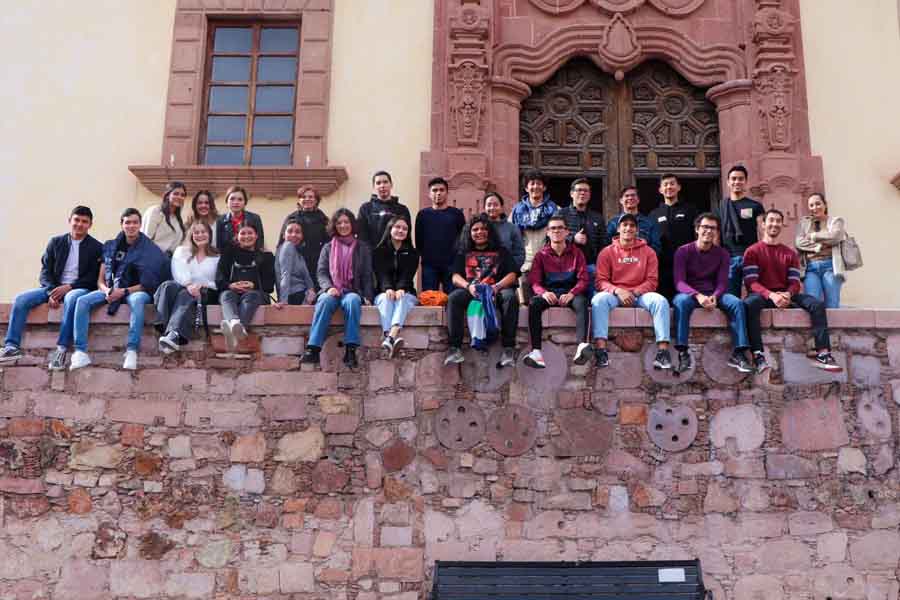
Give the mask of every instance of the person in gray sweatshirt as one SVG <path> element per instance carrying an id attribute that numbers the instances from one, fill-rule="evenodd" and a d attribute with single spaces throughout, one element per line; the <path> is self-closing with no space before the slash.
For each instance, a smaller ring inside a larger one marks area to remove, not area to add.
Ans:
<path id="1" fill-rule="evenodd" d="M 302 226 L 299 220 L 289 219 L 285 224 L 284 239 L 277 249 L 275 259 L 276 286 L 278 301 L 274 306 L 279 309 L 285 305 L 292 305 L 311 304 L 315 298 L 315 286 L 306 264 L 302 251 L 303 241 L 303 233 Z"/>

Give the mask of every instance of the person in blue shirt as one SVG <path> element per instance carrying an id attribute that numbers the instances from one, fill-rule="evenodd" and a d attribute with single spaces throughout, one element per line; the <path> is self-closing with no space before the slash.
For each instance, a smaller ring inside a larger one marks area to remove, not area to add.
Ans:
<path id="1" fill-rule="evenodd" d="M 635 216 L 638 223 L 638 238 L 643 239 L 658 255 L 661 250 L 661 236 L 660 231 L 655 222 L 649 217 L 639 213 L 639 207 L 640 201 L 637 188 L 632 185 L 624 187 L 620 196 L 620 203 L 624 212 L 611 218 L 607 224 L 607 240 L 611 241 L 617 234 L 618 223 L 622 215 L 627 213 Z"/>
<path id="2" fill-rule="evenodd" d="M 452 282 L 452 267 L 456 252 L 458 238 L 465 224 L 465 216 L 462 210 L 448 204 L 448 183 L 443 177 L 435 177 L 428 182 L 429 197 L 433 205 L 418 212 L 415 223 L 415 246 L 421 255 L 422 291 L 443 289 L 444 293 L 448 294 L 455 289 Z"/>

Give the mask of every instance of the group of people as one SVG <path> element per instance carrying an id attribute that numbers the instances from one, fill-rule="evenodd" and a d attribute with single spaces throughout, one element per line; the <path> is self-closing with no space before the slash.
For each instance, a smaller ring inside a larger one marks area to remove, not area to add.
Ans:
<path id="1" fill-rule="evenodd" d="M 640 215 L 638 189 L 628 185 L 619 196 L 623 212 L 608 221 L 589 208 L 591 189 L 588 179 L 575 179 L 570 188 L 571 204 L 562 209 L 550 198 L 543 173 L 531 171 L 524 176 L 525 193 L 506 218 L 503 197 L 495 191 L 485 194 L 480 211 L 467 222 L 462 211 L 448 203 L 449 183 L 438 176 L 427 183 L 431 206 L 418 212 L 414 229 L 409 210 L 393 195 L 391 174 L 379 170 L 372 178 L 373 193 L 356 214 L 342 207 L 329 218 L 318 208 L 322 197 L 310 186 L 298 190 L 297 210 L 284 219 L 274 254 L 266 249 L 262 218 L 246 209 L 250 196 L 237 185 L 225 192 L 226 213 L 218 214 L 214 194 L 203 189 L 193 196 L 186 220 L 181 214 L 188 194 L 183 183 L 169 183 L 160 203 L 144 213 L 129 207 L 120 216 L 121 233 L 102 244 L 88 234 L 94 217 L 89 207 L 77 206 L 70 213 L 68 233 L 51 238 L 43 255 L 39 288 L 19 294 L 14 301 L 0 364 L 21 358 L 21 339 L 28 312 L 40 303 L 63 309 L 59 336 L 48 365 L 51 370 L 64 370 L 70 346 L 75 348 L 67 367 L 72 370 L 89 366 L 88 331 L 91 311 L 102 304 L 111 315 L 125 302 L 131 310 L 123 369 L 136 369 L 146 303 L 155 303 L 159 350 L 166 354 L 182 350 L 199 328 L 207 328 L 205 305 L 220 304 L 223 318 L 220 326 L 230 352 L 237 348 L 260 305 L 315 304 L 313 322 L 301 363 L 317 363 L 333 314 L 340 308 L 344 317 L 344 364 L 356 368 L 362 305 L 374 304 L 380 313 L 384 349 L 392 358 L 403 345 L 401 331 L 410 309 L 417 304 L 416 275 L 421 266 L 422 290 L 446 293 L 449 350 L 444 363 L 461 363 L 466 323 L 473 347 L 484 349 L 498 336 L 502 344 L 499 367 L 514 365 L 519 306 L 528 303 L 531 347 L 523 362 L 534 369 L 546 367 L 541 350 L 543 312 L 550 307 L 568 307 L 576 313 L 575 364 L 609 365 L 607 346 L 610 311 L 617 306 L 640 307 L 651 312 L 657 347 L 654 368 L 685 372 L 693 364 L 688 346 L 690 315 L 697 308 L 722 310 L 728 318 L 735 347 L 728 364 L 743 372 L 768 369 L 759 329 L 762 308 L 801 307 L 812 315 L 817 367 L 841 370 L 831 355 L 825 308 L 838 306 L 843 272 L 837 245 L 845 235 L 843 219 L 830 217 L 822 193 L 809 197 L 810 214 L 797 226 L 796 251 L 778 242 L 785 216 L 746 197 L 747 169 L 739 165 L 728 171 L 728 195 L 713 212 L 700 213 L 681 198 L 678 178 L 670 173 L 660 177 L 661 204 L 648 215 Z M 670 302 L 674 308 L 676 367 L 670 353 Z M 741 300 L 742 285 L 749 293 Z"/>

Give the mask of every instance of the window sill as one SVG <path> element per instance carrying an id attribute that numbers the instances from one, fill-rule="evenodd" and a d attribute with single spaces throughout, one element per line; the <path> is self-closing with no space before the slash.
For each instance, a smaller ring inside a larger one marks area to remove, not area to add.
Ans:
<path id="1" fill-rule="evenodd" d="M 172 167 L 145 165 L 132 165 L 128 168 L 140 182 L 149 190 L 160 195 L 164 192 L 166 184 L 172 180 L 184 182 L 190 195 L 201 189 L 208 189 L 216 193 L 221 193 L 233 184 L 245 187 L 252 196 L 266 196 L 270 198 L 294 198 L 299 187 L 306 185 L 314 186 L 322 196 L 327 196 L 337 190 L 348 177 L 345 167 L 306 168 L 288 167 L 196 166 L 184 166 Z"/>

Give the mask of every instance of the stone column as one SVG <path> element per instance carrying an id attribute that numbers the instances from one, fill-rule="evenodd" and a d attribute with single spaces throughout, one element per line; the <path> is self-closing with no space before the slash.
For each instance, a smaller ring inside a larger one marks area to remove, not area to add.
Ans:
<path id="1" fill-rule="evenodd" d="M 492 81 L 491 98 L 492 124 L 493 143 L 492 161 L 490 167 L 490 178 L 506 201 L 508 213 L 517 198 L 519 189 L 518 173 L 519 163 L 519 120 L 522 100 L 530 94 L 531 90 L 526 84 L 509 78 L 493 77 Z"/>
<path id="2" fill-rule="evenodd" d="M 708 90 L 706 97 L 716 105 L 719 123 L 720 157 L 723 187 L 728 169 L 735 164 L 739 163 L 747 165 L 752 157 L 753 135 L 751 128 L 755 122 L 751 109 L 751 91 L 753 85 L 751 79 L 736 79 L 714 86 Z"/>

